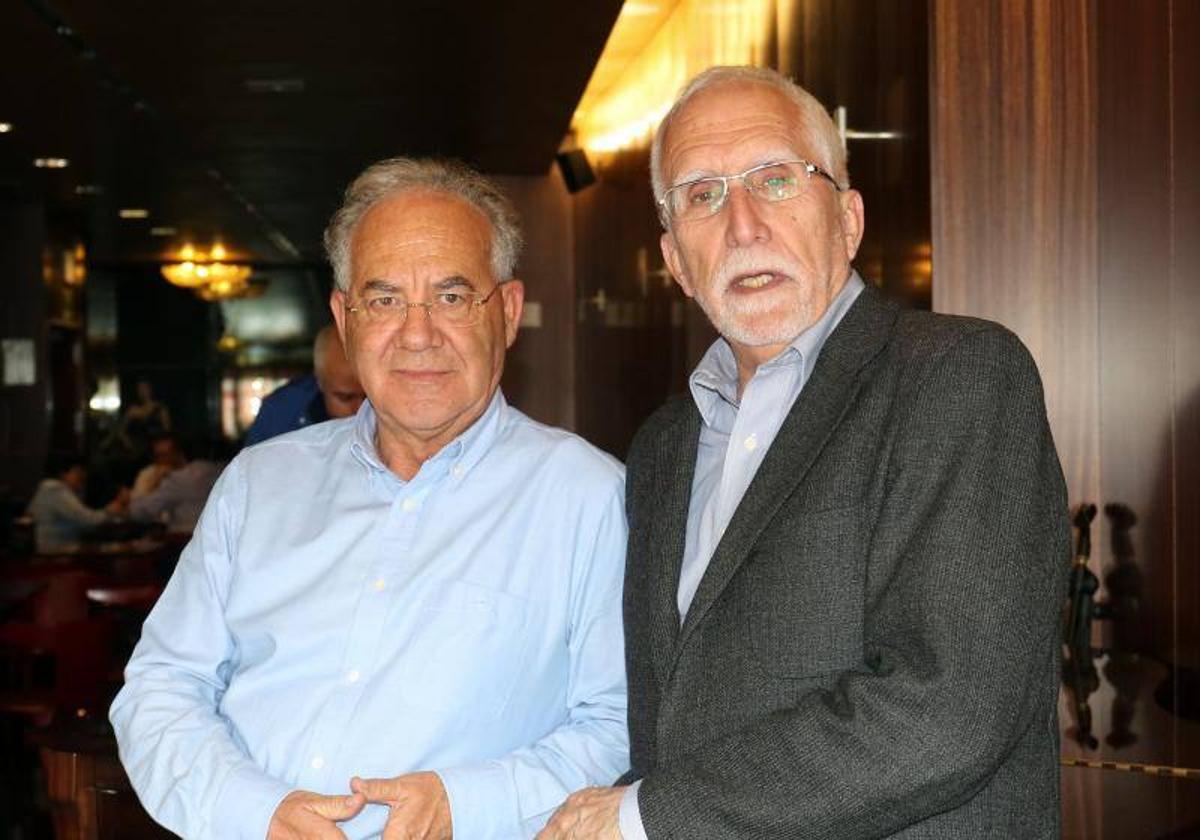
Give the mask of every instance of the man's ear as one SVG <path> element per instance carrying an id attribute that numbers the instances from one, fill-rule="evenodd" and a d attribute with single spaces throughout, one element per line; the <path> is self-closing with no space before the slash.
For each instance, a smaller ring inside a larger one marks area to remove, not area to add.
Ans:
<path id="1" fill-rule="evenodd" d="M 668 231 L 663 233 L 660 239 L 660 243 L 665 265 L 677 283 L 688 297 L 694 297 L 694 288 L 688 276 L 682 259 L 672 233 Z"/>
<path id="2" fill-rule="evenodd" d="M 864 206 L 861 194 L 857 191 L 852 189 L 848 189 L 838 195 L 840 206 L 840 219 L 848 262 L 853 261 L 861 242 L 865 229 Z"/>
<path id="3" fill-rule="evenodd" d="M 505 325 L 506 347 L 511 347 L 516 340 L 523 310 L 524 298 L 524 287 L 522 281 L 514 279 L 503 284 L 500 289 Z"/>
<path id="4" fill-rule="evenodd" d="M 335 286 L 331 293 L 329 301 L 330 308 L 344 349 L 346 338 L 345 322 L 346 314 L 346 295 Z"/>

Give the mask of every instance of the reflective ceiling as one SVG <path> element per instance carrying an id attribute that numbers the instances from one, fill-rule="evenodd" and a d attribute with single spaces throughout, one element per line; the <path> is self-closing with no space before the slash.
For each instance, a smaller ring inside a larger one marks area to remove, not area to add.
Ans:
<path id="1" fill-rule="evenodd" d="M 13 129 L 0 135 L 0 195 L 38 198 L 85 232 L 92 260 L 99 265 L 158 259 L 186 238 L 203 241 L 219 233 L 228 247 L 263 263 L 303 266 L 321 262 L 320 234 L 347 181 L 367 163 L 396 153 L 456 156 L 495 174 L 542 174 L 547 172 L 621 5 L 620 0 L 512 0 L 296 2 L 135 2 L 131 0 L 10 0 L 0 5 L 0 121 Z M 32 161 L 44 157 L 68 158 L 66 169 L 35 169 Z M 120 209 L 148 209 L 144 219 L 121 219 Z M 154 228 L 174 229 L 174 234 L 151 236 Z"/>

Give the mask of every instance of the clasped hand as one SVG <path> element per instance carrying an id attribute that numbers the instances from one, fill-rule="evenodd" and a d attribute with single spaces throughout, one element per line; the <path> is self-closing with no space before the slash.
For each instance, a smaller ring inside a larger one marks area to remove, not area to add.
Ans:
<path id="1" fill-rule="evenodd" d="M 623 840 L 619 825 L 620 804 L 626 789 L 621 787 L 593 787 L 580 790 L 568 797 L 551 818 L 544 829 L 538 834 L 536 840 Z"/>
<path id="2" fill-rule="evenodd" d="M 352 793 L 348 796 L 328 796 L 305 791 L 294 791 L 284 798 L 273 815 L 267 840 L 345 840 L 345 835 L 335 824 L 353 818 L 369 803 L 389 806 L 389 814 L 381 840 L 450 840 L 452 833 L 451 815 L 445 790 L 436 772 L 418 772 L 387 779 L 352 779 L 350 785 Z"/>

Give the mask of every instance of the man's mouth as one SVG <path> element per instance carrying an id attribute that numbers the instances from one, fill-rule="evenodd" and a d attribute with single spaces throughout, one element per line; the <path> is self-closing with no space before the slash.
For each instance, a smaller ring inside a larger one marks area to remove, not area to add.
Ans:
<path id="1" fill-rule="evenodd" d="M 738 285 L 748 288 L 755 289 L 765 286 L 775 278 L 775 274 L 768 272 L 758 274 L 745 277 L 739 279 Z"/>
<path id="2" fill-rule="evenodd" d="M 762 271 L 757 273 L 741 275 L 730 284 L 731 290 L 736 291 L 744 290 L 755 291 L 783 281 L 787 279 L 785 275 L 771 271 Z"/>

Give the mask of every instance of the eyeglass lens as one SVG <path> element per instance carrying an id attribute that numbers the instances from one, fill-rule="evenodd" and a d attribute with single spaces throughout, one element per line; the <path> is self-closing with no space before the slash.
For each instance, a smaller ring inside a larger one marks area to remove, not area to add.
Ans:
<path id="1" fill-rule="evenodd" d="M 671 193 L 671 212 L 676 218 L 685 219 L 700 218 L 715 214 L 723 206 L 729 187 L 729 181 L 738 180 L 755 196 L 767 202 L 782 201 L 797 197 L 808 174 L 803 164 L 775 163 L 738 175 L 702 179 L 679 187 Z"/>

